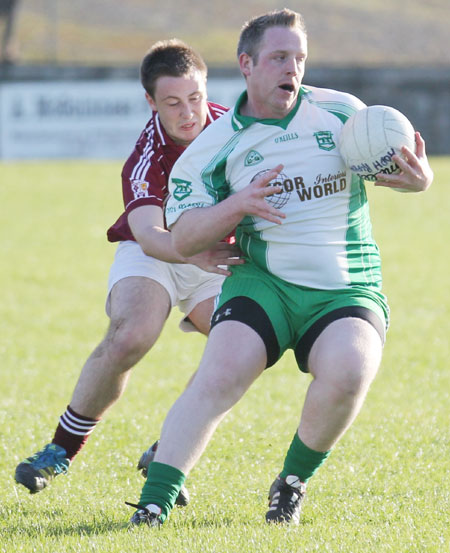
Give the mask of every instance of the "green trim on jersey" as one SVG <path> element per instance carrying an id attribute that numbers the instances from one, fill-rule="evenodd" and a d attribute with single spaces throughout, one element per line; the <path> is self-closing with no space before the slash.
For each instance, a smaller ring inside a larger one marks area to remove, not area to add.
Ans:
<path id="1" fill-rule="evenodd" d="M 243 129 L 233 135 L 230 140 L 226 143 L 212 159 L 201 172 L 201 179 L 208 193 L 214 200 L 217 203 L 228 197 L 230 190 L 230 186 L 226 178 L 226 166 L 227 158 L 234 149 L 240 140 Z"/>
<path id="2" fill-rule="evenodd" d="M 365 105 L 351 94 L 304 85 L 301 88 L 290 118 L 278 122 L 242 117 L 239 112 L 246 100 L 245 94 L 241 95 L 236 107 L 205 129 L 174 165 L 169 185 L 171 191 L 166 210 L 166 219 L 170 227 L 184 211 L 201 206 L 210 206 L 242 190 L 260 174 L 282 162 L 284 167 L 277 182 L 282 186 L 281 194 L 266 201 L 282 210 L 286 217 L 280 226 L 257 216 L 246 216 L 238 225 L 236 236 L 246 258 L 265 271 L 293 284 L 315 289 L 336 290 L 350 288 L 358 285 L 377 291 L 381 288 L 381 263 L 377 246 L 372 236 L 365 187 L 345 166 L 337 148 L 344 119 Z M 188 200 L 177 200 L 173 193 L 177 184 L 174 178 L 191 184 L 192 191 Z M 256 150 L 262 161 L 257 164 L 245 163 Z"/>
<path id="3" fill-rule="evenodd" d="M 299 92 L 296 104 L 284 119 L 270 119 L 272 118 L 263 119 L 241 115 L 240 110 L 242 105 L 247 99 L 247 91 L 244 91 L 239 97 L 236 103 L 232 119 L 232 126 L 235 131 L 242 130 L 250 126 L 255 123 L 260 123 L 266 125 L 271 125 L 278 126 L 286 130 L 289 124 L 296 114 L 300 106 L 302 97 L 304 90 L 301 88 Z"/>
<path id="4" fill-rule="evenodd" d="M 355 283 L 354 276 L 358 276 L 357 284 L 361 284 L 361 276 L 364 275 L 366 285 L 374 285 L 381 289 L 381 267 L 379 262 L 376 266 L 374 263 L 379 256 L 378 248 L 371 238 L 371 234 L 372 228 L 369 215 L 369 206 L 367 198 L 365 186 L 362 179 L 353 174 L 351 181 L 351 195 L 349 204 L 348 223 L 348 230 L 346 235 L 347 247 L 347 255 L 351 284 Z"/>
<path id="5" fill-rule="evenodd" d="M 345 104 L 341 102 L 325 101 L 315 101 L 310 98 L 310 91 L 304 89 L 303 95 L 306 101 L 320 108 L 324 109 L 337 117 L 344 123 L 347 121 L 350 116 L 354 114 L 357 110 L 353 107 L 348 104 Z"/>
<path id="6" fill-rule="evenodd" d="M 236 231 L 236 240 L 239 247 L 246 257 L 256 262 L 256 265 L 270 272 L 268 262 L 268 242 L 262 239 L 262 233 L 254 230 L 252 231 L 251 235 L 243 232 L 239 225 Z"/>
<path id="7" fill-rule="evenodd" d="M 371 238 L 371 225 L 369 215 L 368 202 L 364 182 L 352 173 L 350 186 L 351 193 L 349 202 L 348 223 L 348 230 L 346 236 L 347 245 L 346 249 L 350 281 L 351 284 L 361 284 L 361 276 L 363 276 L 366 285 L 374 285 L 381 289 L 381 273 L 380 264 L 374 267 L 374 262 L 379 254 L 377 247 Z M 305 89 L 304 100 L 335 116 L 344 124 L 350 116 L 357 112 L 357 108 L 343 102 L 327 101 L 315 101 L 310 98 L 311 93 Z"/>

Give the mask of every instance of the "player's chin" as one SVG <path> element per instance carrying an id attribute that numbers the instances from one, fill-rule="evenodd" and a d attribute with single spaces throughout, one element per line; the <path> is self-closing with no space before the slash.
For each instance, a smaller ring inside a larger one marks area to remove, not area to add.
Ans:
<path id="1" fill-rule="evenodd" d="M 277 96 L 277 101 L 278 99 L 279 104 L 288 109 L 292 108 L 296 101 L 297 97 L 297 92 L 293 90 L 292 91 L 282 90 L 284 89 L 279 89 Z"/>
<path id="2" fill-rule="evenodd" d="M 279 100 L 277 103 L 277 109 L 281 115 L 282 114 L 287 115 L 292 109 L 295 105 L 295 98 L 284 98 Z"/>

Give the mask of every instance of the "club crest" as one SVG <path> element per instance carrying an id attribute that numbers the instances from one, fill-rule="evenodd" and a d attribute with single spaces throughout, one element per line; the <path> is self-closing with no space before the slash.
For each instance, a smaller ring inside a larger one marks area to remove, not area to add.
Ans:
<path id="1" fill-rule="evenodd" d="M 333 139 L 333 133 L 330 131 L 319 131 L 313 134 L 317 141 L 319 148 L 323 150 L 329 151 L 337 147 Z"/>
<path id="2" fill-rule="evenodd" d="M 174 198 L 178 201 L 182 200 L 189 196 L 192 192 L 192 184 L 190 181 L 186 181 L 181 179 L 173 178 L 172 181 L 176 186 L 172 194 Z"/>

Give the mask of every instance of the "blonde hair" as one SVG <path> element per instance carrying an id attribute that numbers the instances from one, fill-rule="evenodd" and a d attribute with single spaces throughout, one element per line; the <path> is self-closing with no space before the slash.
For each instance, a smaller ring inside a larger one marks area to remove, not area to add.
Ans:
<path id="1" fill-rule="evenodd" d="M 275 10 L 253 18 L 245 23 L 242 28 L 237 50 L 237 56 L 244 52 L 253 58 L 255 64 L 257 63 L 259 51 L 259 47 L 265 32 L 268 28 L 278 26 L 292 28 L 296 27 L 307 37 L 307 33 L 304 21 L 300 13 L 285 8 L 281 10 Z"/>

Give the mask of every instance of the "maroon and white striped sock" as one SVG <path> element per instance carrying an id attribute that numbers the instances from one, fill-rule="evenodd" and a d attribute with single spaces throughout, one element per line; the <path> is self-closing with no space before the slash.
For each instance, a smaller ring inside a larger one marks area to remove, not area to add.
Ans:
<path id="1" fill-rule="evenodd" d="M 66 410 L 61 416 L 54 436 L 52 442 L 66 449 L 67 456 L 71 461 L 75 456 L 83 447 L 92 431 L 93 431 L 99 420 L 88 418 L 77 413 L 68 405 Z"/>

